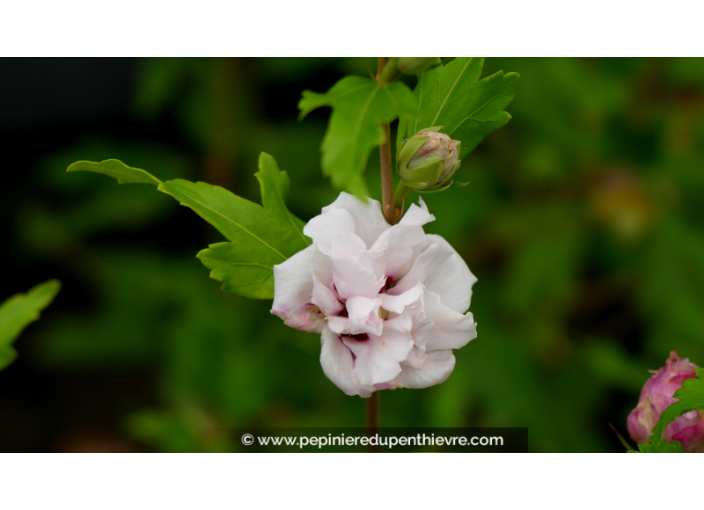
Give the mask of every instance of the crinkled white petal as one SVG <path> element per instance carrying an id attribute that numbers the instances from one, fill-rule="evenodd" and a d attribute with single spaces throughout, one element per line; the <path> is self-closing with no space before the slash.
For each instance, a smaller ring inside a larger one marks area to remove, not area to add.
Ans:
<path id="1" fill-rule="evenodd" d="M 400 363 L 406 359 L 413 346 L 410 331 L 412 325 L 410 319 L 401 315 L 394 319 L 385 321 L 382 336 L 369 335 L 368 339 L 360 341 L 350 337 L 342 337 L 343 341 L 355 355 L 354 367 L 354 373 L 360 384 L 370 386 L 390 381 L 401 372 Z"/>
<path id="2" fill-rule="evenodd" d="M 471 305 L 472 287 L 477 280 L 461 257 L 443 237 L 428 233 L 427 238 L 433 242 L 444 247 L 444 249 L 453 252 L 441 264 L 433 265 L 424 282 L 427 289 L 438 294 L 444 305 L 458 312 L 464 313 Z"/>
<path id="3" fill-rule="evenodd" d="M 382 234 L 367 252 L 376 275 L 397 279 L 409 270 L 413 261 L 414 253 L 413 247 L 425 243 L 425 235 L 421 226 L 417 225 L 395 225 Z"/>
<path id="4" fill-rule="evenodd" d="M 328 328 L 324 328 L 321 337 L 321 355 L 320 359 L 323 370 L 327 377 L 344 392 L 348 395 L 359 395 L 367 399 L 376 388 L 362 386 L 354 375 L 354 358 L 349 348 L 345 346 L 338 335 L 333 332 Z"/>
<path id="5" fill-rule="evenodd" d="M 324 214 L 318 215 L 310 220 L 304 227 L 303 232 L 306 236 L 310 237 L 322 253 L 326 255 L 330 255 L 331 245 L 334 238 L 355 233 L 355 223 L 351 214 L 347 211 L 343 209 L 336 209 Z"/>
<path id="6" fill-rule="evenodd" d="M 355 296 L 347 300 L 346 305 L 348 316 L 344 332 L 345 334 L 356 335 L 366 333 L 368 334 L 381 335 L 383 322 L 379 315 L 379 308 L 381 304 L 381 299 L 377 298 L 371 299 L 359 296 Z"/>
<path id="7" fill-rule="evenodd" d="M 401 364 L 402 367 L 409 367 L 413 368 L 418 369 L 422 368 L 425 362 L 427 356 L 425 351 L 420 349 L 414 345 L 407 357 Z"/>
<path id="8" fill-rule="evenodd" d="M 449 376 L 453 370 L 455 365 L 455 358 L 451 350 L 436 351 L 427 352 L 422 368 L 415 368 L 404 365 L 400 374 L 391 381 L 397 387 L 401 387 L 419 389 L 429 387 L 444 382 Z"/>
<path id="9" fill-rule="evenodd" d="M 464 261 L 448 242 L 438 235 L 426 234 L 426 240 L 428 247 L 417 256 L 409 272 L 388 292 L 392 294 L 401 294 L 421 281 L 427 289 L 439 295 L 442 303 L 451 309 L 460 312 L 465 312 L 469 307 L 471 299 L 472 287 L 477 280 L 471 272 Z"/>
<path id="10" fill-rule="evenodd" d="M 406 309 L 408 307 L 423 297 L 424 289 L 422 284 L 419 283 L 402 294 L 397 295 L 393 295 L 386 293 L 380 295 L 381 305 L 387 311 L 399 314 L 403 313 Z"/>
<path id="11" fill-rule="evenodd" d="M 420 207 L 415 204 L 411 204 L 411 205 L 399 223 L 401 225 L 417 225 L 421 226 L 430 222 L 435 221 L 435 216 L 429 213 L 427 206 L 420 196 L 419 201 Z"/>
<path id="12" fill-rule="evenodd" d="M 311 306 L 313 287 L 313 280 L 311 276 L 311 268 L 313 268 L 318 278 L 324 283 L 332 281 L 332 274 L 329 261 L 318 249 L 315 245 L 311 245 L 280 264 L 274 266 L 275 290 L 275 295 L 271 313 L 283 318 L 286 324 L 296 329 L 320 332 L 324 324 L 324 319 L 315 306 Z"/>
<path id="13" fill-rule="evenodd" d="M 325 316 L 335 316 L 345 308 L 334 293 L 317 278 L 313 270 L 311 268 L 311 277 L 313 281 L 313 286 L 311 302 L 321 310 Z"/>
<path id="14" fill-rule="evenodd" d="M 448 245 L 435 242 L 429 242 L 427 234 L 426 236 L 426 247 L 415 259 L 409 271 L 399 280 L 395 286 L 388 291 L 389 294 L 396 295 L 403 293 L 420 283 L 424 283 L 429 274 L 433 271 L 435 267 L 442 265 L 455 251 Z"/>
<path id="15" fill-rule="evenodd" d="M 454 349 L 461 348 L 477 336 L 476 326 L 472 313 L 463 314 L 444 306 L 437 294 L 426 290 L 425 299 L 425 315 L 433 324 L 425 347 L 427 351 Z"/>
<path id="16" fill-rule="evenodd" d="M 345 192 L 341 192 L 337 199 L 330 205 L 322 209 L 323 215 L 332 211 L 341 209 L 347 211 L 353 219 L 355 225 L 355 229 L 354 233 L 358 236 L 365 242 L 367 246 L 371 246 L 381 234 L 390 227 L 383 217 L 381 207 L 378 201 L 368 198 L 366 204 L 362 203 L 359 199 Z"/>
<path id="17" fill-rule="evenodd" d="M 352 257 L 345 257 L 338 259 L 332 259 L 331 262 L 333 279 L 338 295 L 343 299 L 348 299 L 355 296 L 361 296 L 371 298 L 375 298 L 385 282 L 384 278 L 377 278 L 373 270 L 368 267 L 359 259 Z"/>
<path id="18" fill-rule="evenodd" d="M 351 233 L 349 234 L 341 235 L 334 237 L 331 243 L 330 251 L 329 255 L 333 258 L 353 257 L 358 259 L 363 253 L 367 247 L 363 240 L 356 235 Z"/>

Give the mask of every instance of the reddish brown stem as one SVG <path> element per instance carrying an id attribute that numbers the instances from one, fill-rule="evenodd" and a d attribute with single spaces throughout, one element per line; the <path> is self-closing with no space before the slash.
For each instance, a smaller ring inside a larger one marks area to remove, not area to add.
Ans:
<path id="1" fill-rule="evenodd" d="M 387 222 L 392 225 L 396 222 L 393 194 L 392 167 L 392 161 L 390 139 L 390 128 L 389 124 L 383 124 L 382 128 L 385 134 L 385 140 L 380 149 L 381 178 L 382 194 L 382 207 L 384 216 Z M 366 420 L 367 436 L 371 437 L 378 432 L 380 424 L 380 391 L 375 391 L 366 402 Z M 386 62 L 386 57 L 379 57 L 376 80 L 381 82 L 381 75 Z M 368 450 L 371 453 L 377 453 L 381 451 L 380 445 L 369 445 Z"/>

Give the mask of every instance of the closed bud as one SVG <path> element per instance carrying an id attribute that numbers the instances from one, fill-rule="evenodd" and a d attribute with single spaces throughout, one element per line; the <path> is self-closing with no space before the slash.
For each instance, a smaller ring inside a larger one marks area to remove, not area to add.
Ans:
<path id="1" fill-rule="evenodd" d="M 422 130 L 402 144 L 397 155 L 397 170 L 403 181 L 405 186 L 420 191 L 439 190 L 454 174 L 460 165 L 459 156 L 461 142 L 451 140 L 449 136 L 438 132 L 443 126 L 439 126 Z"/>
<path id="2" fill-rule="evenodd" d="M 654 373 L 645 384 L 642 390 L 638 405 L 628 416 L 628 430 L 633 440 L 640 444 L 647 443 L 651 434 L 663 411 L 678 399 L 672 396 L 681 387 L 684 380 L 695 377 L 697 366 L 689 362 L 687 358 L 681 359 L 673 350 L 664 367 Z M 676 440 L 680 441 L 686 451 L 704 453 L 704 411 L 693 410 L 684 414 L 668 424 L 664 431 L 664 438 L 669 442 Z"/>
<path id="3" fill-rule="evenodd" d="M 396 66 L 398 70 L 404 74 L 415 75 L 442 64 L 440 57 L 396 57 Z"/>

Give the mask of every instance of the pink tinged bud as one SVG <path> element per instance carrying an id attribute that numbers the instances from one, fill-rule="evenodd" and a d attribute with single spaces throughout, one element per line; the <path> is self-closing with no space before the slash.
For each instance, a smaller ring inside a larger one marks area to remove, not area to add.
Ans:
<path id="1" fill-rule="evenodd" d="M 628 416 L 628 430 L 633 440 L 640 444 L 647 443 L 652 432 L 662 413 L 668 406 L 677 401 L 673 396 L 680 387 L 685 379 L 696 377 L 696 371 L 699 367 L 689 362 L 687 358 L 680 358 L 673 350 L 664 367 L 653 374 L 645 384 L 641 393 L 638 405 Z M 690 411 L 676 419 L 665 428 L 664 437 L 667 441 L 680 440 L 687 452 L 697 451 L 704 453 L 704 411 Z"/>
<path id="2" fill-rule="evenodd" d="M 405 142 L 400 149 L 397 157 L 398 163 L 398 171 L 407 186 L 419 190 L 430 190 L 438 188 L 447 182 L 459 167 L 459 155 L 461 142 L 453 140 L 447 135 L 436 131 L 442 127 L 424 129 Z"/>

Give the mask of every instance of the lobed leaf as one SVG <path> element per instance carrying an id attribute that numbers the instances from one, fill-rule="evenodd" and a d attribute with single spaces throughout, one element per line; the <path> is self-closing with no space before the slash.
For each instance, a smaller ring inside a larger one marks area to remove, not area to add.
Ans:
<path id="1" fill-rule="evenodd" d="M 370 79 L 351 76 L 338 81 L 325 95 L 305 90 L 298 106 L 301 111 L 301 119 L 311 111 L 322 106 L 330 106 L 333 110 L 321 148 L 323 174 L 330 177 L 334 186 L 349 192 L 364 200 L 369 195 L 363 176 L 371 150 L 385 143 L 385 133 L 381 126 L 399 117 L 411 118 L 415 116 L 416 104 L 409 88 L 402 82 L 382 84 Z"/>
<path id="2" fill-rule="evenodd" d="M 455 59 L 443 66 L 439 66 L 422 74 L 414 91 L 418 113 L 415 118 L 402 119 L 399 126 L 397 146 L 406 138 L 425 128 L 444 125 L 444 132 L 454 139 L 462 142 L 460 158 L 466 157 L 490 132 L 504 126 L 512 117 L 504 110 L 514 98 L 514 89 L 519 75 L 515 73 L 504 74 L 502 70 L 479 81 L 485 59 L 476 57 L 464 57 Z"/>
<path id="3" fill-rule="evenodd" d="M 236 195 L 220 187 L 201 182 L 195 183 L 181 179 L 162 182 L 143 170 L 131 168 L 116 160 L 99 163 L 80 162 L 70 166 L 69 170 L 86 170 L 105 174 L 120 179 L 126 174 L 138 176 L 142 179 L 127 182 L 143 182 L 158 185 L 158 190 L 173 197 L 183 205 L 190 208 L 219 231 L 229 242 L 214 244 L 198 253 L 198 257 L 211 272 L 211 277 L 223 283 L 223 289 L 250 298 L 273 299 L 273 266 L 280 263 L 309 245 L 310 241 L 302 233 L 304 223 L 289 212 L 284 202 L 290 186 L 288 175 L 279 169 L 273 157 L 262 152 L 259 161 L 259 170 L 256 174 L 261 186 L 262 206 Z"/>
<path id="4" fill-rule="evenodd" d="M 33 287 L 27 294 L 17 294 L 0 304 L 0 371 L 8 365 L 16 358 L 16 352 L 11 345 L 26 326 L 40 317 L 40 311 L 50 304 L 60 289 L 60 282 L 55 279 Z"/>
<path id="5" fill-rule="evenodd" d="M 144 183 L 158 185 L 162 182 L 147 172 L 137 168 L 130 167 L 118 160 L 111 159 L 100 162 L 79 161 L 72 164 L 68 167 L 67 172 L 80 171 L 87 171 L 104 174 L 114 178 L 118 180 L 118 184 L 139 183 Z"/>

